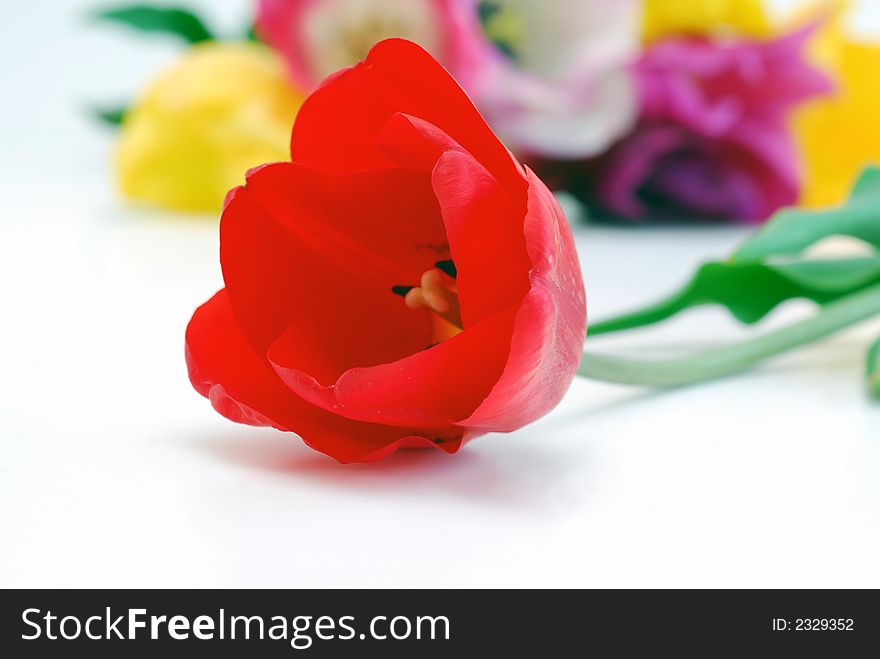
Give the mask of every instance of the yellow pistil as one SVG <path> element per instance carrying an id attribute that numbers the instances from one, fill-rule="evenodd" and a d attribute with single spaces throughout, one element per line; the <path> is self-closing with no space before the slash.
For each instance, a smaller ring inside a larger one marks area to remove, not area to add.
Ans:
<path id="1" fill-rule="evenodd" d="M 405 296 L 405 303 L 411 310 L 426 309 L 433 312 L 447 324 L 460 331 L 462 327 L 461 315 L 456 280 L 436 268 L 432 268 L 423 274 L 420 281 L 420 285 L 409 290 Z M 448 330 L 440 333 L 447 334 Z"/>

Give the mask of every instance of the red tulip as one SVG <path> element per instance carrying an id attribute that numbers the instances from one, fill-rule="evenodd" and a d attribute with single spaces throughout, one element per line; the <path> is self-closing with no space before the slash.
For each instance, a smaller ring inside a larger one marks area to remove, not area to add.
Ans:
<path id="1" fill-rule="evenodd" d="M 556 201 L 539 179 L 513 159 L 451 76 L 419 46 L 403 40 L 387 40 L 374 48 L 363 63 L 330 77 L 304 104 L 292 131 L 292 162 L 270 164 L 249 173 L 246 184 L 229 193 L 221 221 L 221 260 L 226 287 L 196 311 L 186 333 L 187 360 L 192 383 L 224 416 L 239 422 L 297 432 L 308 445 L 343 462 L 373 461 L 403 446 L 433 446 L 453 454 L 468 440 L 487 432 L 510 432 L 543 416 L 559 402 L 573 378 L 581 356 L 586 320 L 583 282 L 569 226 Z"/>

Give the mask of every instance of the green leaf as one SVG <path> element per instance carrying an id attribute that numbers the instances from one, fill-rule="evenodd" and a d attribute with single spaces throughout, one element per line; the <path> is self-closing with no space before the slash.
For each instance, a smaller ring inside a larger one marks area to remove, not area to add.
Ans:
<path id="1" fill-rule="evenodd" d="M 880 338 L 871 346 L 868 352 L 867 365 L 867 378 L 868 390 L 871 396 L 880 400 Z"/>
<path id="2" fill-rule="evenodd" d="M 797 298 L 807 299 L 824 305 L 880 282 L 880 256 L 850 259 L 806 261 L 775 265 L 746 262 L 713 262 L 704 264 L 681 290 L 660 302 L 635 312 L 592 325 L 588 334 L 595 335 L 637 328 L 664 321 L 688 309 L 704 305 L 716 304 L 725 306 L 737 320 L 750 325 L 761 320 L 782 302 Z"/>
<path id="3" fill-rule="evenodd" d="M 102 10 L 95 13 L 94 17 L 99 20 L 115 22 L 145 32 L 152 32 L 163 33 L 179 37 L 192 44 L 215 39 L 202 20 L 192 12 L 183 8 L 165 7 L 156 7 L 148 5 L 133 5 L 124 7 Z"/>
<path id="4" fill-rule="evenodd" d="M 793 208 L 781 211 L 750 239 L 734 252 L 732 259 L 736 261 L 760 261 L 773 256 L 787 256 L 796 255 L 820 240 L 830 236 L 848 236 L 861 239 L 880 250 L 880 168 L 870 167 L 862 172 L 847 202 L 842 207 L 825 210 L 805 210 Z"/>
<path id="5" fill-rule="evenodd" d="M 737 250 L 729 261 L 705 263 L 682 289 L 656 304 L 591 326 L 589 334 L 594 335 L 636 328 L 664 321 L 690 308 L 710 304 L 723 305 L 738 320 L 749 325 L 758 322 L 780 304 L 794 298 L 810 300 L 824 307 L 810 319 L 721 350 L 676 360 L 646 362 L 586 355 L 578 373 L 608 381 L 648 384 L 652 386 L 671 386 L 694 382 L 735 372 L 789 348 L 826 336 L 853 323 L 876 316 L 880 307 L 880 169 L 871 166 L 862 173 L 847 203 L 839 208 L 819 211 L 792 209 L 783 210 Z M 849 236 L 863 241 L 874 248 L 874 256 L 831 260 L 797 258 L 806 248 L 830 236 Z M 869 394 L 880 401 L 880 343 L 879 339 L 870 348 L 867 356 L 866 377 Z"/>
<path id="6" fill-rule="evenodd" d="M 123 106 L 113 108 L 108 107 L 104 108 L 93 108 L 94 115 L 100 120 L 112 126 L 119 126 L 130 108 Z"/>

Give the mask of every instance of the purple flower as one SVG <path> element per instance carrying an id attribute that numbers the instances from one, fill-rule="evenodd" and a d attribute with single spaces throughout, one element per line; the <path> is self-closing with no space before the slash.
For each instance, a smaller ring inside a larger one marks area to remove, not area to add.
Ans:
<path id="1" fill-rule="evenodd" d="M 673 38 L 647 48 L 635 69 L 641 98 L 641 116 L 637 128 L 603 157 L 595 190 L 598 203 L 615 214 L 630 219 L 654 218 L 763 220 L 780 207 L 797 201 L 800 184 L 800 166 L 788 124 L 791 112 L 807 99 L 831 91 L 830 79 L 806 62 L 801 50 L 813 31 L 813 25 L 774 40 L 720 42 L 699 38 Z"/>

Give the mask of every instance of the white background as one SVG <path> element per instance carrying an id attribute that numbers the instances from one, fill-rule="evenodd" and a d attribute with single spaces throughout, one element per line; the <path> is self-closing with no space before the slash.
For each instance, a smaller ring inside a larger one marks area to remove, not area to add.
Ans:
<path id="1" fill-rule="evenodd" d="M 655 393 L 578 381 L 558 410 L 532 426 L 507 436 L 483 437 L 452 458 L 437 452 L 405 452 L 378 464 L 344 467 L 304 447 L 295 436 L 235 425 L 218 416 L 188 385 L 183 358 L 183 331 L 192 311 L 220 286 L 216 218 L 183 217 L 130 208 L 115 197 L 107 162 L 113 135 L 85 116 L 89 103 L 128 99 L 176 51 L 172 43 L 90 24 L 83 17 L 87 2 L 40 2 L 7 6 L 0 27 L 0 200 L 0 586 L 579 586 L 880 587 L 880 408 L 864 396 L 862 373 L 865 347 L 880 331 L 877 322 L 776 362 L 747 376 L 677 392 Z M 611 230 L 590 228 L 577 231 L 593 319 L 650 301 L 678 286 L 699 260 L 724 255 L 745 233 L 737 228 Z M 722 312 L 703 309 L 654 332 L 591 342 L 592 349 L 662 349 L 715 344 L 743 333 Z M 246 17 L 246 2 L 197 3 L 230 32 Z M 795 303 L 773 318 L 771 326 L 810 310 Z"/>

